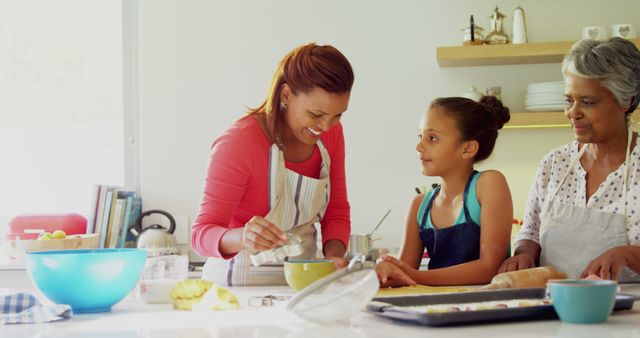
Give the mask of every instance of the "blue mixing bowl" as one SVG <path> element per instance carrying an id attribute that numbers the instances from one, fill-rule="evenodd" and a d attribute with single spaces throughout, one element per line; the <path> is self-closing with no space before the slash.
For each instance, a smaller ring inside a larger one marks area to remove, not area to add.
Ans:
<path id="1" fill-rule="evenodd" d="M 124 298 L 134 287 L 138 281 L 145 264 L 146 252 L 138 249 L 94 249 L 92 250 L 69 250 L 34 252 L 27 254 L 26 261 L 27 270 L 35 286 L 54 303 L 70 305 L 75 313 L 89 313 L 110 311 L 112 306 Z"/>

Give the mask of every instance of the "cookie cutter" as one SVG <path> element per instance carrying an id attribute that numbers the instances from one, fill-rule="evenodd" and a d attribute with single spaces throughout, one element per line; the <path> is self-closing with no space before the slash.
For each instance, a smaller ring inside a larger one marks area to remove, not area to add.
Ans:
<path id="1" fill-rule="evenodd" d="M 280 296 L 268 295 L 266 296 L 253 296 L 248 299 L 248 305 L 252 307 L 260 307 L 271 306 L 275 305 L 275 302 L 288 300 L 291 297 L 287 296 Z"/>

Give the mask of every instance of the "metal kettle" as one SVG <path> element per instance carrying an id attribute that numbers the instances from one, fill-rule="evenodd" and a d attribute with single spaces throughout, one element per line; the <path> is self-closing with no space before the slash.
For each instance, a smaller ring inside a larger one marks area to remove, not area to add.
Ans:
<path id="1" fill-rule="evenodd" d="M 178 254 L 179 250 L 177 246 L 177 240 L 173 234 L 176 227 L 176 223 L 174 217 L 166 211 L 154 209 L 146 211 L 140 214 L 135 224 L 130 230 L 131 233 L 136 236 L 136 247 L 147 251 L 149 256 Z M 170 224 L 168 229 L 159 224 L 153 224 L 143 228 L 142 223 L 143 218 L 153 214 L 160 214 L 164 216 L 169 220 Z"/>

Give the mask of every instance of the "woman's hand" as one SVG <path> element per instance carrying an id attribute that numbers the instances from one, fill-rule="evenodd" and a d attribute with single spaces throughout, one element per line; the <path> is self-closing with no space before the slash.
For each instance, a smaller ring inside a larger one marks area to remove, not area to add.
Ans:
<path id="1" fill-rule="evenodd" d="M 245 248 L 256 250 L 267 250 L 285 244 L 287 240 L 287 236 L 279 227 L 260 216 L 255 216 L 246 223 L 242 232 L 242 242 Z"/>
<path id="2" fill-rule="evenodd" d="M 604 279 L 618 280 L 620 271 L 625 267 L 629 265 L 629 257 L 625 246 L 611 248 L 598 257 L 591 261 L 582 272 L 580 278 L 586 278 L 587 276 L 594 275 Z"/>
<path id="3" fill-rule="evenodd" d="M 337 269 L 343 268 L 347 266 L 348 265 L 348 261 L 343 257 L 337 256 L 326 256 L 325 259 L 330 260 L 332 260 Z"/>
<path id="4" fill-rule="evenodd" d="M 526 254 L 518 254 L 505 260 L 499 268 L 498 273 L 520 270 L 525 269 L 532 268 L 536 267 L 534 259 L 530 255 Z"/>
<path id="5" fill-rule="evenodd" d="M 331 239 L 323 244 L 323 252 L 325 256 L 325 259 L 332 260 L 338 270 L 339 269 L 348 266 L 348 261 L 344 257 L 346 250 L 346 246 L 341 240 Z"/>
<path id="6" fill-rule="evenodd" d="M 416 283 L 408 274 L 404 269 L 413 269 L 401 261 L 389 256 L 385 256 L 382 261 L 376 267 L 376 271 L 381 287 L 395 287 L 416 285 Z"/>

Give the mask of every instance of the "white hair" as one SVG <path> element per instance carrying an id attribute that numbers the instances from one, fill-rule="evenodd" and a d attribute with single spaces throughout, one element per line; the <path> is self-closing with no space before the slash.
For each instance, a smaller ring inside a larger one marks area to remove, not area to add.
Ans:
<path id="1" fill-rule="evenodd" d="M 614 37 L 604 42 L 587 39 L 578 41 L 565 56 L 562 65 L 563 75 L 570 73 L 583 77 L 600 81 L 604 87 L 610 91 L 620 106 L 628 106 L 627 117 L 636 109 L 640 95 L 640 51 L 632 42 L 618 37 Z"/>

